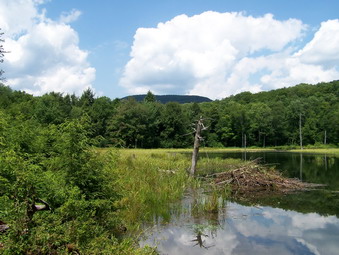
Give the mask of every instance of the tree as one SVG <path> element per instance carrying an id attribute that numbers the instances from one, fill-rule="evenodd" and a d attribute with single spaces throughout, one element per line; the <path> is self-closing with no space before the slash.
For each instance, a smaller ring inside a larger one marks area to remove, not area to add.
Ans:
<path id="1" fill-rule="evenodd" d="M 131 97 L 126 100 L 123 100 L 117 108 L 115 114 L 111 118 L 108 123 L 108 131 L 111 138 L 111 143 L 116 146 L 133 147 L 143 147 L 141 144 L 145 137 L 147 130 L 147 126 L 148 114 L 143 104 L 137 102 L 134 98 Z"/>
<path id="2" fill-rule="evenodd" d="M 194 146 L 192 156 L 192 162 L 190 171 L 190 175 L 193 176 L 195 175 L 198 158 L 200 143 L 201 139 L 202 141 L 201 132 L 206 129 L 204 126 L 202 117 L 200 117 L 200 118 L 197 122 L 195 132 Z"/>
<path id="3" fill-rule="evenodd" d="M 148 91 L 148 92 L 144 99 L 144 102 L 156 102 L 156 98 L 154 94 L 150 91 Z"/>
<path id="4" fill-rule="evenodd" d="M 170 102 L 165 105 L 161 115 L 160 132 L 161 143 L 162 147 L 169 148 L 174 148 L 187 147 L 189 137 L 186 135 L 188 130 L 187 129 L 189 126 L 188 118 L 184 114 L 180 104 L 175 102 Z"/>
<path id="5" fill-rule="evenodd" d="M 250 106 L 248 113 L 249 118 L 250 122 L 250 128 L 254 141 L 258 143 L 256 145 L 265 147 L 266 145 L 266 137 L 272 134 L 273 133 L 272 129 L 272 125 L 273 115 L 271 110 L 270 107 L 263 103 L 251 103 Z"/>
<path id="6" fill-rule="evenodd" d="M 70 114 L 72 108 L 71 103 L 66 97 L 63 97 L 61 93 L 51 92 L 38 98 L 37 99 L 35 110 L 35 116 L 40 123 L 51 124 L 59 124 L 63 123 Z"/>
<path id="7" fill-rule="evenodd" d="M 112 102 L 110 98 L 106 97 L 98 97 L 100 98 L 96 98 L 93 104 L 90 108 L 88 114 L 91 119 L 92 128 L 92 132 L 91 136 L 97 140 L 95 144 L 100 146 L 104 146 L 108 144 L 108 138 L 107 140 L 108 133 L 107 128 L 109 119 L 114 115 L 115 107 L 116 109 L 115 102 Z"/>
<path id="8" fill-rule="evenodd" d="M 79 102 L 80 106 L 85 107 L 89 107 L 94 104 L 95 99 L 95 95 L 93 91 L 93 90 L 90 89 L 92 88 L 89 88 L 84 91 L 83 92 L 80 98 Z"/>

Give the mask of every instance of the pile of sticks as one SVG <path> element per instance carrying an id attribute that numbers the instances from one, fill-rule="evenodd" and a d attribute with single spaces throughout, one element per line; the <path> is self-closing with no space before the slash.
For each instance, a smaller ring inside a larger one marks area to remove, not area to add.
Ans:
<path id="1" fill-rule="evenodd" d="M 322 185 L 307 183 L 303 182 L 298 179 L 295 179 L 283 177 L 281 173 L 276 170 L 268 168 L 262 165 L 258 164 L 259 160 L 255 160 L 244 166 L 243 167 L 228 171 L 210 174 L 203 177 L 206 180 L 211 184 L 219 187 L 223 187 L 228 184 L 232 189 L 232 191 L 250 192 L 261 191 L 267 191 L 284 192 L 311 189 Z"/>

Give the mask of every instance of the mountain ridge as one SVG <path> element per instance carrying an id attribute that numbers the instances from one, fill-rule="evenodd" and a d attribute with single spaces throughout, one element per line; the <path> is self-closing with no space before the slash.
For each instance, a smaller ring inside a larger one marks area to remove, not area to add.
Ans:
<path id="1" fill-rule="evenodd" d="M 195 103 L 210 102 L 214 101 L 209 98 L 201 96 L 193 95 L 154 95 L 157 101 L 163 104 L 165 104 L 169 102 L 177 102 L 181 104 L 188 103 Z M 122 99 L 134 98 L 135 100 L 139 102 L 143 101 L 146 96 L 146 94 L 142 94 L 138 95 L 132 95 L 121 98 Z"/>

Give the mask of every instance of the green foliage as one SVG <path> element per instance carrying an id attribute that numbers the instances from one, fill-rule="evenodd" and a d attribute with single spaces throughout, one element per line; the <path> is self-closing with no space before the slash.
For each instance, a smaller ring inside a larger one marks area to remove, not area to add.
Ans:
<path id="1" fill-rule="evenodd" d="M 166 104 L 161 114 L 160 121 L 160 130 L 161 146 L 167 148 L 180 148 L 188 146 L 190 140 L 188 136 L 186 136 L 188 132 L 188 128 L 190 125 L 179 103 L 171 102 Z"/>
<path id="2" fill-rule="evenodd" d="M 128 227 L 136 228 L 145 221 L 153 219 L 154 215 L 166 221 L 170 216 L 170 204 L 178 200 L 182 195 L 190 181 L 185 170 L 189 167 L 190 162 L 186 156 L 178 153 L 169 153 L 165 151 L 149 150 L 140 151 L 136 150 L 123 151 L 118 163 L 119 167 L 115 171 L 116 175 L 125 177 L 118 180 L 118 186 L 121 187 L 122 198 L 118 204 L 123 208 L 120 212 Z"/>
<path id="3" fill-rule="evenodd" d="M 205 147 L 227 147 L 231 146 L 242 147 L 258 146 L 262 147 L 271 146 L 293 146 L 299 143 L 299 115 L 302 114 L 302 124 L 303 142 L 305 146 L 320 143 L 339 144 L 339 88 L 339 81 L 334 81 L 329 83 L 321 83 L 317 85 L 302 84 L 292 87 L 254 94 L 246 92 L 217 101 L 211 102 L 182 104 L 171 102 L 164 105 L 156 101 L 157 97 L 150 92 L 138 103 L 133 97 L 121 100 L 117 99 L 113 100 L 106 97 L 95 98 L 94 92 L 88 88 L 79 98 L 74 95 L 64 95 L 52 92 L 39 97 L 34 97 L 23 92 L 10 90 L 10 88 L 0 84 L 0 107 L 10 116 L 19 122 L 30 120 L 32 125 L 39 125 L 43 128 L 52 124 L 61 125 L 69 121 L 84 118 L 89 118 L 85 127 L 90 144 L 101 147 L 156 148 L 175 148 L 192 146 L 193 136 L 189 135 L 192 131 L 192 123 L 202 116 L 205 124 L 209 129 L 203 133 Z M 33 139 L 28 136 L 26 142 L 22 139 L 23 144 Z"/>
<path id="4" fill-rule="evenodd" d="M 156 98 L 154 94 L 150 91 L 149 90 L 144 99 L 144 102 L 148 102 L 148 103 L 152 102 L 156 102 Z"/>
<path id="5" fill-rule="evenodd" d="M 143 222 L 155 216 L 165 221 L 170 218 L 169 209 L 171 204 L 180 198 L 192 180 L 187 177 L 186 171 L 190 162 L 184 155 L 153 150 L 145 153 L 139 150 L 99 152 L 91 146 L 105 146 L 151 148 L 176 148 L 191 147 L 193 143 L 192 125 L 201 115 L 205 119 L 204 124 L 208 128 L 202 135 L 204 139 L 203 145 L 216 147 L 231 146 L 257 146 L 278 146 L 283 149 L 295 148 L 299 141 L 299 116 L 302 115 L 302 130 L 305 148 L 328 148 L 328 144 L 339 145 L 339 81 L 315 85 L 300 84 L 294 87 L 253 94 L 246 92 L 218 101 L 198 104 L 194 103 L 181 105 L 173 102 L 164 105 L 155 101 L 154 96 L 150 92 L 142 103 L 132 99 L 122 100 L 112 100 L 106 97 L 96 98 L 92 90 L 85 90 L 81 97 L 51 92 L 37 98 L 24 92 L 15 91 L 0 83 L 0 219 L 11 227 L 6 233 L 0 235 L 1 254 L 63 254 L 79 252 L 83 254 L 155 254 L 154 248 L 137 249 L 131 239 L 122 238 L 125 226 L 135 230 Z M 199 173 L 203 174 L 224 171 L 231 166 L 239 166 L 239 162 L 228 162 L 218 159 L 202 159 L 199 163 Z M 213 190 L 204 201 L 198 201 L 204 211 L 216 211 L 220 205 L 217 193 Z M 42 205 L 46 202 L 52 210 L 36 211 L 36 205 Z"/>
<path id="6" fill-rule="evenodd" d="M 87 251 L 95 238 L 102 241 L 108 249 L 108 243 L 115 246 L 118 242 L 116 238 L 119 231 L 120 221 L 116 214 L 117 209 L 115 203 L 120 197 L 115 181 L 116 177 L 111 171 L 117 158 L 112 154 L 100 155 L 89 148 L 86 126 L 87 122 L 85 118 L 66 122 L 58 126 L 52 125 L 48 128 L 33 128 L 31 121 L 23 121 L 19 122 L 14 119 L 9 126 L 10 117 L 0 111 L 0 139 L 1 143 L 0 152 L 0 219 L 8 224 L 10 228 L 6 234 L 0 235 L 0 242 L 4 244 L 2 251 L 6 254 L 42 254 L 65 253 L 67 245 L 71 244 L 80 251 Z M 46 211 L 36 211 L 35 207 L 41 200 L 46 201 L 52 210 Z M 19 131 L 24 131 L 28 138 L 21 136 Z"/>

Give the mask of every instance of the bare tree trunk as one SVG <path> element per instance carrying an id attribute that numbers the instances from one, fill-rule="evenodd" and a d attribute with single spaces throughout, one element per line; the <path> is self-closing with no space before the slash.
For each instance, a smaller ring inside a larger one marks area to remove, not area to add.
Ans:
<path id="1" fill-rule="evenodd" d="M 303 178 L 303 155 L 304 154 L 300 153 L 300 179 L 302 182 Z"/>
<path id="2" fill-rule="evenodd" d="M 247 142 L 247 138 L 245 133 L 244 136 L 244 147 L 246 151 Z"/>
<path id="3" fill-rule="evenodd" d="M 301 112 L 299 115 L 299 128 L 300 142 L 300 148 L 303 149 L 302 138 L 302 131 L 301 116 Z"/>
<path id="4" fill-rule="evenodd" d="M 325 129 L 324 134 L 324 143 L 326 146 L 327 142 L 327 132 Z"/>
<path id="5" fill-rule="evenodd" d="M 196 132 L 195 136 L 194 145 L 192 156 L 192 163 L 190 171 L 190 175 L 193 176 L 195 175 L 197 162 L 198 160 L 198 156 L 200 143 L 201 137 L 201 132 L 203 128 L 203 124 L 202 121 L 204 121 L 200 118 L 196 126 Z"/>

